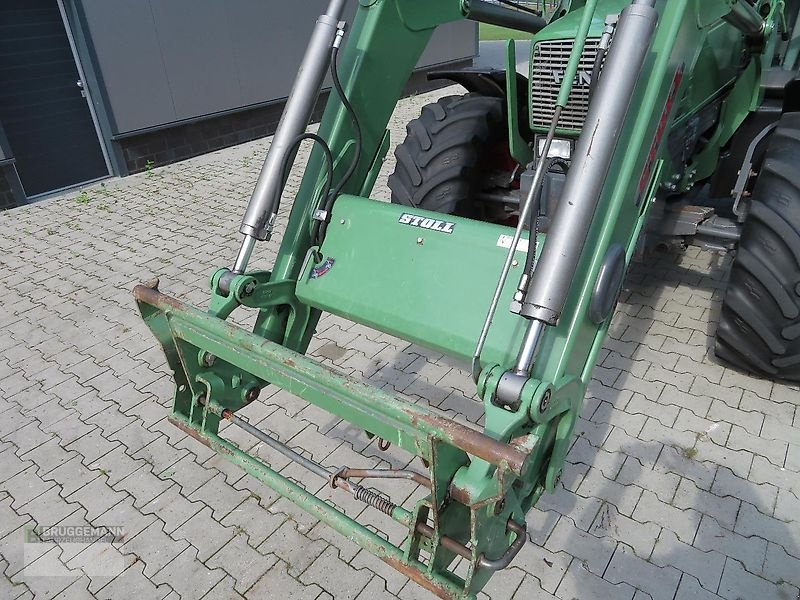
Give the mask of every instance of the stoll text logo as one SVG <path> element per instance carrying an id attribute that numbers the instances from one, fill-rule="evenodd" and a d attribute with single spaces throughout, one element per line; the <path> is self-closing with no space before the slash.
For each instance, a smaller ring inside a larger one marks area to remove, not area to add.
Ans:
<path id="1" fill-rule="evenodd" d="M 398 223 L 412 226 L 448 234 L 454 233 L 455 223 L 447 221 L 420 216 L 407 213 L 403 213 L 398 219 Z"/>

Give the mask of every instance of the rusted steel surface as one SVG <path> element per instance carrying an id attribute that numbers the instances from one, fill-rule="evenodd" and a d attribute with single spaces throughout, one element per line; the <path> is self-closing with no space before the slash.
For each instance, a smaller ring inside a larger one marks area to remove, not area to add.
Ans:
<path id="1" fill-rule="evenodd" d="M 433 487 L 430 479 L 419 473 L 409 470 L 370 469 L 358 469 L 344 468 L 336 474 L 343 479 L 354 478 L 359 478 L 364 479 L 373 478 L 396 479 L 404 479 L 411 480 L 427 488 Z"/>
<path id="2" fill-rule="evenodd" d="M 459 600 L 463 598 L 463 595 L 453 593 L 449 590 L 439 585 L 425 577 L 420 569 L 425 567 L 409 565 L 402 561 L 390 556 L 381 556 L 380 558 L 387 564 L 438 597 L 444 600 Z"/>
<path id="3" fill-rule="evenodd" d="M 380 410 L 381 416 L 394 420 L 401 416 L 413 428 L 408 433 L 424 440 L 426 434 L 432 434 L 469 454 L 521 476 L 528 454 L 510 445 L 494 439 L 477 430 L 418 406 L 403 398 L 334 371 L 288 349 L 207 314 L 174 298 L 165 295 L 149 284 L 137 286 L 134 290 L 134 295 L 138 301 L 149 304 L 168 313 L 174 311 L 198 327 L 222 329 L 225 341 L 236 340 L 237 351 L 256 354 L 259 358 L 279 363 L 292 371 L 280 374 L 295 380 L 312 376 L 320 378 L 313 387 L 318 391 L 324 391 L 337 397 L 347 392 L 353 408 L 362 411 L 366 408 L 364 403 L 369 395 L 370 411 Z M 306 400 L 316 404 L 316 398 L 294 391 Z"/>
<path id="4" fill-rule="evenodd" d="M 469 548 L 455 540 L 447 536 L 441 536 L 440 541 L 441 545 L 452 552 L 468 560 L 472 560 L 472 552 Z M 416 526 L 416 531 L 422 535 L 430 539 L 434 538 L 435 533 L 434 529 L 425 523 L 420 522 Z"/>
<path id="5" fill-rule="evenodd" d="M 431 428 L 441 431 L 444 435 L 444 439 L 453 445 L 476 457 L 498 466 L 502 466 L 521 477 L 528 454 L 523 452 L 512 446 L 489 437 L 478 431 L 446 418 L 433 414 L 427 414 L 417 410 L 408 410 L 407 412 L 413 425 L 421 421 Z"/>

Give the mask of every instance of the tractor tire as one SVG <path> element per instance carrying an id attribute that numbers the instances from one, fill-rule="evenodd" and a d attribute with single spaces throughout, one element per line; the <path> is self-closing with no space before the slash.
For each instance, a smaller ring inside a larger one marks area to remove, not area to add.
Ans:
<path id="1" fill-rule="evenodd" d="M 473 197 L 480 189 L 481 182 L 489 165 L 495 160 L 498 147 L 508 148 L 507 127 L 504 112 L 505 102 L 500 98 L 470 93 L 464 95 L 444 97 L 422 109 L 421 116 L 408 124 L 406 140 L 396 148 L 396 168 L 388 180 L 392 202 L 416 208 L 474 218 L 476 213 Z"/>
<path id="2" fill-rule="evenodd" d="M 772 379 L 800 382 L 800 169 L 800 113 L 785 113 L 770 141 L 754 190 L 750 213 L 745 224 L 722 307 L 715 348 L 716 356 L 738 368 Z"/>

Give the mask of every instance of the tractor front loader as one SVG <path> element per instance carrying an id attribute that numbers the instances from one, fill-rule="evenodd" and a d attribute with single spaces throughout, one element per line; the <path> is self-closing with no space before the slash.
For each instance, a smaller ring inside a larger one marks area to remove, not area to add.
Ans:
<path id="1" fill-rule="evenodd" d="M 212 275 L 209 309 L 203 311 L 160 293 L 156 282 L 134 289 L 141 313 L 162 346 L 176 381 L 171 421 L 331 527 L 443 598 L 473 598 L 495 572 L 508 566 L 527 540 L 526 512 L 558 482 L 590 378 L 632 257 L 655 222 L 659 234 L 724 248 L 750 244 L 739 266 L 762 310 L 775 310 L 781 319 L 756 336 L 772 355 L 764 357 L 757 348 L 733 348 L 743 366 L 791 379 L 799 373 L 800 305 L 800 127 L 795 73 L 798 57 L 798 2 L 786 0 L 565 0 L 547 19 L 530 11 L 477 0 L 360 0 L 353 23 L 343 22 L 346 0 L 332 0 L 318 22 L 240 228 L 244 240 L 233 265 Z M 337 372 L 304 355 L 324 311 L 441 352 L 470 366 L 484 410 L 483 429 L 468 427 L 431 408 Z M 529 77 L 517 74 L 512 44 L 506 70 L 438 73 L 467 87 L 469 94 L 441 99 L 410 124 L 391 179 L 392 203 L 369 198 L 389 146 L 387 123 L 411 73 L 437 25 L 465 18 L 529 32 L 533 40 Z M 417 469 L 361 469 L 323 466 L 236 414 L 272 384 L 420 458 Z M 408 533 L 403 544 L 395 544 L 224 437 L 236 428 L 340 490 L 390 517 Z M 288 172 L 304 139 L 315 145 L 271 271 L 251 269 L 252 249 L 272 236 Z M 382 479 L 405 478 L 423 487 L 425 497 L 408 507 L 379 491 Z M 736 289 L 727 307 L 731 327 L 746 337 L 754 324 L 739 313 L 753 302 Z M 780 167 L 772 142 L 777 139 L 796 167 L 779 182 L 766 185 L 756 171 Z M 700 192 L 712 183 L 735 190 L 728 207 L 698 209 Z M 305 132 L 327 73 L 334 86 L 317 134 Z M 242 307 L 259 312 L 251 332 L 227 322 L 233 311 Z M 777 258 L 767 275 L 750 272 L 765 255 L 755 247 L 766 240 Z M 769 185 L 781 185 L 775 200 L 757 197 Z M 720 343 L 727 345 L 738 334 L 727 332 Z"/>

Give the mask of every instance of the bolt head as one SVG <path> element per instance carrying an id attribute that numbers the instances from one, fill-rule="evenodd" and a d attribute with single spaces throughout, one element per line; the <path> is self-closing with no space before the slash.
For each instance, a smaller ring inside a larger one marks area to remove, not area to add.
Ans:
<path id="1" fill-rule="evenodd" d="M 551 395 L 551 391 L 547 390 L 544 394 L 540 402 L 539 409 L 540 413 L 544 413 L 548 408 L 550 403 Z"/>
<path id="2" fill-rule="evenodd" d="M 215 364 L 216 358 L 213 354 L 207 352 L 203 354 L 202 362 L 203 366 L 210 368 Z"/>
<path id="3" fill-rule="evenodd" d="M 258 386 L 252 386 L 247 392 L 245 396 L 245 402 L 250 403 L 257 399 L 259 395 L 261 390 Z"/>
<path id="4" fill-rule="evenodd" d="M 514 259 L 511 264 L 512 264 L 512 267 L 517 267 L 519 263 L 518 262 L 516 259 Z"/>
<path id="5" fill-rule="evenodd" d="M 346 223 L 345 219 L 340 219 L 339 223 L 342 225 L 344 225 Z"/>
<path id="6" fill-rule="evenodd" d="M 418 237 L 417 240 L 417 244 L 419 245 L 423 245 L 424 243 L 424 239 L 422 237 Z"/>

